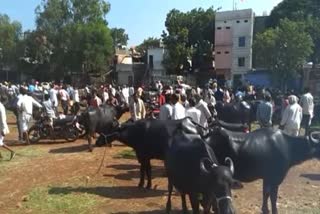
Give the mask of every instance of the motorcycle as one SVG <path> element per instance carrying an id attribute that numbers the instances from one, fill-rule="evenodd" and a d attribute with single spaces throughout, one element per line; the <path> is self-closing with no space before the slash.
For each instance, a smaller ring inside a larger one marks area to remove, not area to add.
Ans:
<path id="1" fill-rule="evenodd" d="M 36 143 L 40 141 L 42 139 L 64 139 L 68 141 L 69 142 L 73 142 L 79 138 L 80 129 L 80 125 L 77 121 L 77 117 L 75 116 L 66 116 L 65 118 L 61 119 L 55 119 L 52 126 L 49 121 L 49 117 L 42 115 L 29 130 L 28 133 L 29 139 L 31 143 Z"/>

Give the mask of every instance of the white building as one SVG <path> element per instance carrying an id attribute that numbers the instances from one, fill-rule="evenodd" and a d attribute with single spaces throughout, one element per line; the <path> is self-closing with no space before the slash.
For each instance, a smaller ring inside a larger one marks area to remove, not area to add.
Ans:
<path id="1" fill-rule="evenodd" d="M 148 64 L 147 68 L 149 71 L 151 77 L 155 80 L 162 80 L 162 79 L 166 74 L 165 69 L 162 64 L 163 58 L 164 58 L 165 50 L 164 48 L 151 48 L 153 49 L 148 49 L 147 54 L 147 64 Z"/>
<path id="2" fill-rule="evenodd" d="M 252 9 L 246 9 L 244 10 L 240 10 L 220 12 L 216 12 L 215 27 L 216 27 L 215 32 L 215 59 L 217 74 L 224 75 L 227 80 L 232 80 L 234 83 L 242 79 L 244 74 L 253 69 L 252 68 L 252 51 L 253 37 L 254 15 Z"/>

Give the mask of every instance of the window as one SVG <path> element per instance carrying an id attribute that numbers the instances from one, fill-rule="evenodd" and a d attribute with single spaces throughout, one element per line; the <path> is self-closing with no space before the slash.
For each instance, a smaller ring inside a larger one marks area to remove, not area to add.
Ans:
<path id="1" fill-rule="evenodd" d="M 219 30 L 223 29 L 221 27 L 217 27 L 218 31 Z"/>
<path id="2" fill-rule="evenodd" d="M 225 54 L 229 54 L 229 51 L 225 51 Z"/>
<path id="3" fill-rule="evenodd" d="M 243 21 L 246 23 L 249 21 L 247 20 Z"/>
<path id="4" fill-rule="evenodd" d="M 221 54 L 220 50 L 219 52 L 218 50 L 217 54 Z"/>
<path id="5" fill-rule="evenodd" d="M 227 21 L 224 21 L 224 23 L 227 23 Z"/>
<path id="6" fill-rule="evenodd" d="M 245 42 L 246 43 L 245 37 L 239 37 L 238 44 L 239 47 L 245 47 L 246 46 Z"/>
<path id="7" fill-rule="evenodd" d="M 230 29 L 232 27 L 226 27 L 226 29 Z"/>
<path id="8" fill-rule="evenodd" d="M 238 20 L 235 22 L 240 23 L 240 21 Z"/>
<path id="9" fill-rule="evenodd" d="M 238 60 L 238 66 L 240 67 L 244 67 L 245 65 L 245 57 L 239 57 Z"/>

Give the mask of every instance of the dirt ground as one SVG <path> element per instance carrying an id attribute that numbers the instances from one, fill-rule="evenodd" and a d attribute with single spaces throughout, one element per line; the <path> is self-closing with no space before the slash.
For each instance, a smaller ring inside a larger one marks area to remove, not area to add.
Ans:
<path id="1" fill-rule="evenodd" d="M 115 156 L 128 148 L 117 142 L 114 147 L 106 149 L 106 156 L 101 170 L 97 173 L 106 148 L 96 148 L 93 153 L 87 152 L 87 144 L 85 140 L 79 140 L 73 143 L 49 142 L 43 142 L 36 145 L 25 146 L 15 142 L 17 135 L 12 116 L 8 118 L 11 132 L 5 139 L 17 152 L 17 156 L 11 162 L 4 160 L 0 161 L 0 213 L 51 213 L 51 211 L 40 211 L 31 206 L 25 206 L 29 199 L 29 193 L 36 188 L 48 188 L 48 195 L 62 194 L 61 198 L 67 195 L 85 195 L 93 198 L 98 202 L 82 213 L 113 213 L 117 214 L 132 213 L 149 214 L 164 213 L 166 200 L 167 181 L 164 175 L 163 163 L 159 161 L 153 161 L 153 190 L 146 190 L 137 188 L 139 176 L 139 165 L 135 159 L 126 159 Z M 279 194 L 278 205 L 280 213 L 320 213 L 320 161 L 312 160 L 291 169 L 286 179 L 281 186 Z M 260 213 L 261 199 L 261 181 L 245 184 L 244 189 L 233 191 L 235 209 L 241 214 Z M 180 197 L 176 193 L 173 199 L 173 207 L 176 213 L 181 209 Z M 69 211 L 63 211 L 60 213 L 74 213 Z M 1 150 L 3 155 L 7 151 Z M 39 205 L 42 199 L 38 198 Z"/>

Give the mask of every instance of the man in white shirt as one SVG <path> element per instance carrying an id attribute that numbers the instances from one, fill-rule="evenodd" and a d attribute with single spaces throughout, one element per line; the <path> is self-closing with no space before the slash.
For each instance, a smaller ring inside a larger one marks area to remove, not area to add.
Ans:
<path id="1" fill-rule="evenodd" d="M 173 108 L 171 104 L 170 103 L 170 98 L 171 98 L 169 94 L 167 94 L 166 93 L 165 98 L 166 103 L 160 107 L 159 119 L 162 120 L 170 120 L 172 117 L 172 110 Z"/>
<path id="2" fill-rule="evenodd" d="M 177 94 L 173 94 L 172 97 L 173 110 L 172 111 L 172 118 L 173 120 L 177 120 L 185 118 L 185 108 L 183 106 L 179 101 L 179 95 Z"/>
<path id="3" fill-rule="evenodd" d="M 298 136 L 299 134 L 300 125 L 302 118 L 302 110 L 301 106 L 296 102 L 298 102 L 298 98 L 296 96 L 292 95 L 288 97 L 289 103 L 284 112 L 282 118 L 280 125 L 280 127 L 283 127 L 286 134 L 293 136 Z"/>
<path id="4" fill-rule="evenodd" d="M 63 86 L 62 90 L 61 88 L 59 92 L 61 100 L 61 104 L 63 111 L 63 112 L 66 116 L 68 113 L 68 102 L 70 98 L 69 94 L 66 90 L 66 86 Z"/>
<path id="5" fill-rule="evenodd" d="M 31 144 L 30 143 L 28 136 L 28 129 L 29 123 L 32 117 L 33 109 L 33 105 L 34 105 L 39 108 L 42 108 L 42 105 L 39 103 L 32 97 L 28 95 L 27 96 L 27 91 L 25 88 L 21 87 L 20 90 L 20 92 L 22 95 L 19 99 L 17 103 L 18 110 L 21 112 L 19 113 L 20 119 L 20 128 L 23 134 L 24 139 L 25 139 L 27 144 Z"/>
<path id="6" fill-rule="evenodd" d="M 134 121 L 141 120 L 139 119 L 144 119 L 146 115 L 146 112 L 144 103 L 140 97 L 136 92 L 133 96 L 133 98 L 131 100 L 129 107 L 131 115 L 131 119 Z"/>
<path id="7" fill-rule="evenodd" d="M 194 122 L 198 124 L 200 124 L 201 111 L 199 109 L 195 108 L 196 102 L 195 98 L 190 98 L 189 100 L 189 104 L 190 108 L 187 109 L 185 115 L 187 116 L 185 117 L 190 117 L 193 121 Z"/>
<path id="8" fill-rule="evenodd" d="M 129 104 L 129 88 L 128 87 L 124 85 L 124 86 L 122 90 L 122 94 L 125 99 L 126 104 Z"/>
<path id="9" fill-rule="evenodd" d="M 313 116 L 314 110 L 314 104 L 313 97 L 310 92 L 310 90 L 309 88 L 305 88 L 305 92 L 303 96 L 302 96 L 300 100 L 300 104 L 303 110 L 303 117 L 301 123 L 301 128 L 304 128 L 305 130 L 305 135 L 306 137 L 309 133 L 309 129 L 311 124 L 311 121 L 314 115 Z"/>
<path id="10" fill-rule="evenodd" d="M 55 113 L 57 116 L 58 108 L 58 100 L 57 96 L 58 92 L 55 88 L 55 84 L 54 86 L 52 83 L 51 88 L 49 91 L 50 99 L 54 108 Z"/>
<path id="11" fill-rule="evenodd" d="M 196 94 L 195 96 L 196 102 L 197 100 L 196 108 L 200 110 L 201 114 L 200 121 L 200 125 L 204 127 L 208 127 L 208 121 L 212 116 L 208 108 L 207 102 L 206 104 L 202 99 L 201 95 Z"/>

